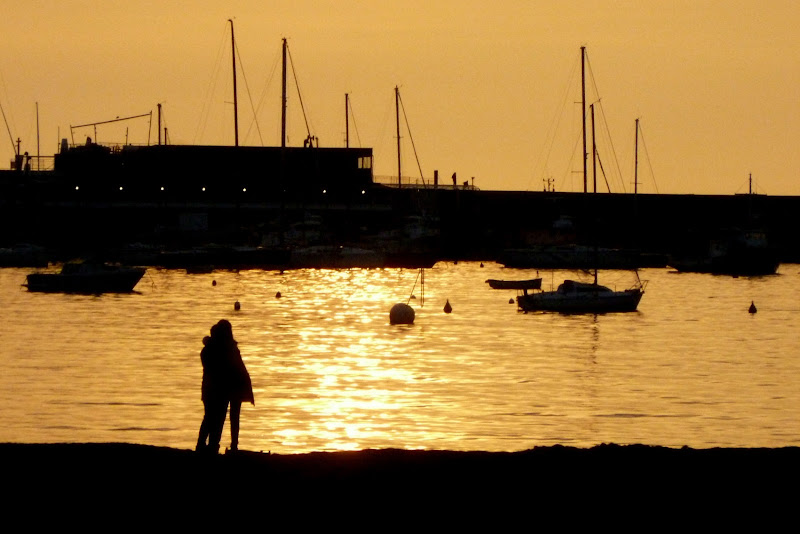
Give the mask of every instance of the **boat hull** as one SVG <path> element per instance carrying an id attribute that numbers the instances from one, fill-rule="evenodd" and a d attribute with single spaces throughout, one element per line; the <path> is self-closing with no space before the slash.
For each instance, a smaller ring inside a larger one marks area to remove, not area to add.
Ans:
<path id="1" fill-rule="evenodd" d="M 103 273 L 83 274 L 41 273 L 32 273 L 27 276 L 27 285 L 28 291 L 35 292 L 67 293 L 99 294 L 104 293 L 121 293 L 132 292 L 145 273 L 145 268 L 127 268 Z"/>
<path id="2" fill-rule="evenodd" d="M 644 292 L 642 289 L 629 289 L 624 291 L 590 292 L 564 294 L 557 291 L 534 293 L 517 296 L 518 308 L 522 311 L 551 311 L 563 313 L 596 313 L 629 312 L 636 311 Z"/>

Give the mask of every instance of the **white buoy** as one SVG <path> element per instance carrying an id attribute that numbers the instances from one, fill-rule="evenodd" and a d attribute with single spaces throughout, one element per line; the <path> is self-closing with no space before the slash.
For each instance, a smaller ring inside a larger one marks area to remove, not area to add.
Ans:
<path id="1" fill-rule="evenodd" d="M 449 302 L 449 299 L 448 299 L 443 309 L 444 313 L 448 314 L 452 312 L 452 307 Z"/>
<path id="2" fill-rule="evenodd" d="M 402 303 L 398 303 L 393 306 L 390 311 L 390 324 L 414 324 L 415 312 L 409 305 Z"/>

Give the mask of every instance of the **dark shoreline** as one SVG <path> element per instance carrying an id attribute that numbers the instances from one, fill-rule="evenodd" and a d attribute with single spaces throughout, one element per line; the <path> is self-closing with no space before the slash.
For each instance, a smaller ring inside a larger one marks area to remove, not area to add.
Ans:
<path id="1" fill-rule="evenodd" d="M 430 498 L 480 500 L 552 499 L 556 496 L 572 495 L 571 499 L 603 500 L 612 496 L 626 501 L 706 498 L 710 495 L 759 498 L 777 491 L 781 481 L 788 482 L 794 495 L 800 459 L 799 447 L 738 449 L 728 448 L 700 449 L 606 444 L 586 449 L 560 446 L 540 447 L 518 452 L 469 452 L 389 449 L 346 452 L 322 452 L 292 455 L 246 452 L 210 456 L 189 450 L 118 443 L 35 444 L 2 443 L 0 447 L 4 484 L 15 489 L 17 497 L 53 498 L 68 506 L 70 499 L 83 500 L 87 498 L 125 502 L 137 495 L 149 498 L 181 496 L 200 504 L 206 495 L 214 495 L 217 488 L 234 488 L 248 498 L 268 498 L 282 503 L 300 497 L 305 501 L 335 502 L 345 496 L 362 500 L 413 495 L 428 504 Z"/>

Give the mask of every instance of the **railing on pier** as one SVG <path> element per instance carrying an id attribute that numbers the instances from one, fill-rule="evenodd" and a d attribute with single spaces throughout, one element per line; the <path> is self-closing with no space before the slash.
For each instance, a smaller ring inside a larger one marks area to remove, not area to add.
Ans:
<path id="1" fill-rule="evenodd" d="M 468 182 L 464 182 L 460 184 L 445 184 L 441 183 L 435 184 L 433 180 L 423 180 L 418 177 L 403 176 L 398 182 L 397 176 L 385 176 L 373 175 L 373 183 L 389 187 L 416 189 L 432 189 L 455 190 L 471 190 L 475 191 L 480 190 L 475 185 Z"/>
<path id="2" fill-rule="evenodd" d="M 14 170 L 31 172 L 46 171 L 50 171 L 54 170 L 54 156 L 28 156 L 20 155 L 10 161 L 10 169 Z"/>

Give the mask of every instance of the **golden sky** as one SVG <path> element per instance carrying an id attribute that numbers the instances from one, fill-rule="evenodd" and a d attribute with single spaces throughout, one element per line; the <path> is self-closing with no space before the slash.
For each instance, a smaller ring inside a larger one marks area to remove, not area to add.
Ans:
<path id="1" fill-rule="evenodd" d="M 640 118 L 639 193 L 745 194 L 751 172 L 756 192 L 772 195 L 799 195 L 800 71 L 800 3 L 792 0 L 487 1 L 467 0 L 230 0 L 159 1 L 73 0 L 0 0 L 0 99 L 13 139 L 21 138 L 23 151 L 37 153 L 36 109 L 38 104 L 40 154 L 55 153 L 60 137 L 82 142 L 91 129 L 70 130 L 70 126 L 152 112 L 160 102 L 171 143 L 233 144 L 233 116 L 230 75 L 230 18 L 234 19 L 239 61 L 240 144 L 280 144 L 280 39 L 287 38 L 309 126 L 322 146 L 344 146 L 344 94 L 351 94 L 351 145 L 375 148 L 375 175 L 397 175 L 394 88 L 398 85 L 424 179 L 430 180 L 435 169 L 448 180 L 453 172 L 483 189 L 541 190 L 548 178 L 559 191 L 582 191 L 579 153 L 573 154 L 579 134 L 580 46 L 586 46 L 592 80 L 587 99 L 595 103 L 598 150 L 612 192 L 633 191 L 635 119 Z M 147 143 L 149 120 L 141 119 L 98 128 L 98 141 Z M 302 146 L 307 130 L 293 83 L 289 100 L 289 144 Z M 420 176 L 407 131 L 402 146 L 404 175 Z M 14 150 L 4 123 L 0 144 L 0 166 L 7 169 Z M 149 141 L 155 142 L 155 118 Z"/>

